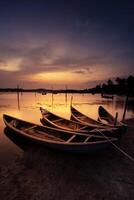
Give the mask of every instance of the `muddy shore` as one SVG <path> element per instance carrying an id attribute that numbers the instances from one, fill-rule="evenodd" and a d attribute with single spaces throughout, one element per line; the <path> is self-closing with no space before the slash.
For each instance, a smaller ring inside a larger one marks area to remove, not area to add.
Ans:
<path id="1" fill-rule="evenodd" d="M 9 166 L 5 168 L 3 167 L 0 168 L 0 199 L 5 200 L 75 200 L 134 200 L 134 163 L 127 158 L 119 152 L 113 147 L 102 152 L 96 154 L 88 155 L 72 155 L 65 153 L 59 152 L 36 146 L 31 145 L 30 147 L 26 148 L 22 156 L 17 157 L 15 161 Z M 121 140 L 118 145 L 118 146 L 124 150 L 130 155 L 134 158 L 134 119 L 126 121 L 129 125 L 128 131 Z"/>

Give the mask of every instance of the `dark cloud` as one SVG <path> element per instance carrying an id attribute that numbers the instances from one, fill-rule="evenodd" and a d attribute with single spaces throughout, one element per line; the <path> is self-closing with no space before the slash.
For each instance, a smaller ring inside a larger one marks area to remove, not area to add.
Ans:
<path id="1" fill-rule="evenodd" d="M 83 66 L 83 69 L 73 71 L 73 73 L 80 74 L 81 74 L 85 75 L 90 73 L 90 74 L 94 73 L 94 70 L 90 68 L 84 68 Z"/>
<path id="2" fill-rule="evenodd" d="M 112 76 L 117 73 L 117 68 L 121 75 L 128 73 L 134 73 L 133 67 L 134 63 L 133 59 L 134 45 L 134 11 L 134 5 L 133 1 L 126 0 L 120 1 L 111 0 L 109 1 L 104 0 L 100 1 L 83 1 L 78 0 L 77 5 L 75 1 L 49 0 L 51 1 L 17 1 L 13 0 L 12 2 L 7 0 L 0 3 L 0 25 L 1 29 L 0 42 L 0 66 L 2 70 L 0 72 L 1 79 L 0 84 L 5 85 L 7 84 L 5 80 L 9 80 L 10 84 L 16 84 L 19 80 L 23 82 L 25 76 L 26 76 L 43 72 L 70 71 L 73 73 L 86 75 L 96 73 L 101 69 L 106 71 L 108 68 L 112 68 L 113 72 Z M 19 71 L 15 72 L 7 71 L 9 67 L 13 68 L 15 66 L 6 65 L 16 59 L 19 59 Z M 4 73 L 4 66 L 7 66 Z M 32 84 L 27 80 L 27 84 Z"/>
<path id="3" fill-rule="evenodd" d="M 86 74 L 86 71 L 84 70 L 75 70 L 77 71 L 73 71 L 73 73 L 80 74 Z"/>
<path id="4" fill-rule="evenodd" d="M 132 66 L 133 64 L 133 60 L 130 55 L 130 50 L 126 49 L 117 49 L 111 48 L 111 51 L 106 52 L 103 48 L 101 52 L 98 52 L 91 53 L 86 52 L 85 54 L 75 53 L 75 48 L 67 50 L 65 54 L 61 55 L 57 54 L 56 50 L 56 46 L 47 44 L 47 45 L 40 46 L 34 47 L 23 48 L 19 47 L 20 48 L 14 47 L 15 48 L 4 46 L 6 47 L 0 47 L 0 52 L 1 60 L 0 58 L 1 64 L 0 65 L 5 64 L 9 61 L 7 60 L 20 58 L 21 60 L 19 64 L 20 71 L 22 75 L 29 74 L 34 74 L 42 72 L 47 72 L 58 71 L 71 70 L 75 73 L 94 73 L 91 69 L 102 65 L 113 66 L 118 64 L 119 67 L 123 66 L 128 63 Z M 128 55 L 126 54 L 129 54 L 129 60 L 127 59 Z"/>

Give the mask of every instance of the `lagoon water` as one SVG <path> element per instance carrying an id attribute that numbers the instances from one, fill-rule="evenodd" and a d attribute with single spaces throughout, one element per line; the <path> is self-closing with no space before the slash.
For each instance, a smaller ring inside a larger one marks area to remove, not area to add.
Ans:
<path id="1" fill-rule="evenodd" d="M 24 93 L 19 95 L 19 99 L 16 93 L 1 93 L 0 96 L 0 165 L 8 165 L 11 161 L 15 159 L 16 156 L 22 154 L 23 150 L 22 150 L 9 139 L 4 132 L 5 126 L 3 122 L 3 113 L 7 114 L 12 115 L 18 118 L 40 124 L 41 115 L 39 110 L 40 106 L 44 107 L 53 112 L 65 118 L 70 119 L 70 110 L 71 96 L 73 96 L 73 105 L 79 110 L 85 114 L 97 120 L 98 113 L 98 109 L 99 105 L 103 105 L 107 110 L 115 116 L 116 111 L 119 114 L 118 119 L 122 119 L 125 101 L 125 97 L 115 96 L 113 100 L 111 99 L 103 99 L 100 95 L 82 94 L 67 94 L 69 95 L 63 94 L 50 94 L 44 95 L 37 93 Z M 134 115 L 134 104 L 130 104 L 127 109 L 126 118 L 129 118 Z"/>

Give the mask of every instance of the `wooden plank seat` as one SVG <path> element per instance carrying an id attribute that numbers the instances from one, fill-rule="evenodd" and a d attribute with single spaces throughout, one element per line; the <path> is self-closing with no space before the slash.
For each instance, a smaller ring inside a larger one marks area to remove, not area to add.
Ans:
<path id="1" fill-rule="evenodd" d="M 86 143 L 89 139 L 90 137 L 91 139 L 92 135 L 90 135 L 85 139 L 84 143 Z"/>
<path id="2" fill-rule="evenodd" d="M 72 135 L 66 142 L 66 143 L 70 143 L 76 136 L 77 135 Z"/>

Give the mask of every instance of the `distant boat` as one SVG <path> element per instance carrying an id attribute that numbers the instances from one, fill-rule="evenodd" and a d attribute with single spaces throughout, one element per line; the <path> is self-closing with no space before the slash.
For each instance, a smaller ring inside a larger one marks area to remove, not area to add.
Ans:
<path id="1" fill-rule="evenodd" d="M 114 137 L 119 137 L 120 134 L 117 128 L 113 127 L 105 127 L 101 125 L 90 124 L 83 124 L 79 122 L 71 120 L 66 119 L 59 116 L 53 113 L 52 113 L 46 109 L 40 108 L 42 115 L 41 123 L 46 126 L 46 125 L 60 129 L 67 131 L 76 132 L 87 134 L 91 134 L 93 133 L 99 135 L 103 135 L 98 131 L 100 131 L 105 135 L 111 136 Z"/>
<path id="2" fill-rule="evenodd" d="M 59 150 L 70 152 L 84 153 L 91 152 L 99 151 L 106 148 L 107 147 L 112 143 L 118 141 L 116 140 L 118 139 L 109 137 L 106 139 L 105 137 L 101 136 L 92 135 L 76 133 L 74 132 L 68 132 L 48 127 L 39 126 L 39 125 L 18 119 L 14 117 L 7 115 L 3 115 L 3 119 L 7 127 L 13 131 L 12 134 L 16 134 L 36 143 L 38 143 L 46 146 L 52 148 Z"/>
<path id="3" fill-rule="evenodd" d="M 114 99 L 114 96 L 112 95 L 104 95 L 102 92 L 101 96 L 102 98 L 109 99 Z"/>
<path id="4" fill-rule="evenodd" d="M 46 92 L 42 92 L 42 95 L 46 95 L 48 93 Z"/>

